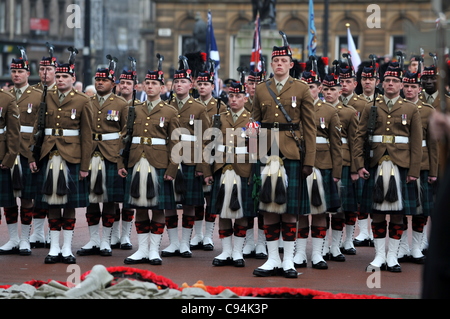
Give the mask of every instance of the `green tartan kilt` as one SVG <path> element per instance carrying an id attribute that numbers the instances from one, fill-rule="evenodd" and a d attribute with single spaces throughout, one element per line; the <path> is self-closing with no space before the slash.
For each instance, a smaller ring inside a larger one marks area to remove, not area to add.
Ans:
<path id="1" fill-rule="evenodd" d="M 34 175 L 36 175 L 31 172 L 29 165 L 28 160 L 29 159 L 20 154 L 20 164 L 22 168 L 22 183 L 24 188 L 22 189 L 20 198 L 25 199 L 34 199 L 36 195 L 36 185 L 37 185 L 34 180 Z"/>
<path id="2" fill-rule="evenodd" d="M 123 202 L 124 194 L 124 187 L 123 178 L 118 175 L 117 163 L 112 163 L 114 162 L 108 161 L 105 157 L 104 161 L 105 167 L 105 171 L 102 173 L 105 174 L 105 180 L 107 193 L 107 197 L 109 202 Z M 91 185 L 90 174 L 88 177 L 88 189 L 91 190 Z"/>
<path id="3" fill-rule="evenodd" d="M 181 202 L 181 204 L 189 206 L 203 206 L 205 203 L 204 193 L 203 188 L 203 184 L 204 176 L 195 176 L 196 165 L 187 165 L 182 163 L 181 167 L 186 183 L 186 191 L 184 196 Z"/>
<path id="4" fill-rule="evenodd" d="M 11 170 L 9 169 L 0 169 L 0 207 L 10 207 L 15 206 L 17 205 L 16 200 L 13 193 L 12 185 Z"/>
<path id="5" fill-rule="evenodd" d="M 429 171 L 422 170 L 420 174 L 420 192 L 421 200 L 420 198 L 421 210 L 421 215 L 426 216 L 430 216 L 434 208 L 435 201 L 434 197 L 435 191 L 435 183 L 433 184 L 428 183 Z"/>
<path id="6" fill-rule="evenodd" d="M 417 215 L 417 210 L 418 202 L 417 198 L 418 194 L 416 183 L 406 183 L 406 179 L 407 175 L 409 169 L 400 167 L 398 166 L 399 171 L 400 175 L 401 191 L 403 199 L 403 209 L 398 211 L 379 211 L 372 208 L 373 202 L 373 193 L 375 182 L 378 177 L 377 174 L 377 170 L 378 166 L 375 166 L 369 169 L 370 177 L 369 179 L 364 181 L 364 185 L 362 193 L 362 198 L 361 205 L 360 209 L 361 213 L 365 213 L 394 214 Z"/>
<path id="7" fill-rule="evenodd" d="M 357 187 L 356 183 L 352 181 L 350 171 L 350 166 L 343 166 L 341 179 L 340 184 L 340 188 L 341 210 L 344 212 L 356 212 L 358 208 L 357 195 Z"/>
<path id="8" fill-rule="evenodd" d="M 341 200 L 338 191 L 337 185 L 334 181 L 332 174 L 332 169 L 319 169 L 322 175 L 322 179 L 325 197 L 326 206 L 327 208 L 327 212 L 336 212 L 341 206 Z"/>
<path id="9" fill-rule="evenodd" d="M 41 168 L 37 174 L 36 172 L 36 185 L 38 185 L 36 190 L 35 207 L 43 209 L 53 208 L 58 209 L 87 207 L 89 204 L 89 198 L 88 177 L 81 180 L 79 178 L 80 168 L 80 164 L 75 164 L 65 161 L 68 169 L 68 176 L 67 183 L 69 191 L 67 203 L 60 205 L 49 205 L 47 202 L 43 201 L 43 196 L 41 188 L 45 183 L 47 177 L 46 174 L 46 170 L 49 160 L 49 156 L 47 156 L 40 162 L 42 163 Z"/>
<path id="10" fill-rule="evenodd" d="M 242 201 L 240 204 L 243 210 L 244 217 L 256 217 L 257 215 L 254 209 L 254 203 L 252 197 L 253 184 L 249 184 L 249 178 L 240 177 L 241 183 L 241 191 Z M 220 169 L 215 172 L 213 176 L 214 182 L 212 186 L 211 195 L 211 203 L 208 207 L 208 213 L 216 214 L 216 208 L 217 196 L 221 185 L 220 180 L 221 180 L 222 170 Z"/>
<path id="11" fill-rule="evenodd" d="M 295 160 L 283 159 L 283 163 L 285 168 L 288 179 L 286 213 L 296 215 L 306 215 L 310 214 L 310 204 L 306 182 L 306 179 L 301 178 L 301 169 L 299 160 Z M 261 172 L 265 165 L 258 160 L 254 165 L 255 169 L 255 174 L 260 174 L 257 176 L 261 177 Z M 260 190 L 254 190 L 253 194 L 257 194 Z M 255 186 L 261 188 L 256 183 Z"/>
<path id="12" fill-rule="evenodd" d="M 156 206 L 148 207 L 139 207 L 135 205 L 130 204 L 130 191 L 132 180 L 132 174 L 128 174 L 127 178 L 125 180 L 125 189 L 123 207 L 126 208 L 140 208 L 160 210 L 171 209 L 176 209 L 175 196 L 174 198 L 173 182 L 164 180 L 164 175 L 167 169 L 155 169 L 156 171 L 158 182 L 158 202 Z M 133 173 L 133 166 L 128 171 Z"/>

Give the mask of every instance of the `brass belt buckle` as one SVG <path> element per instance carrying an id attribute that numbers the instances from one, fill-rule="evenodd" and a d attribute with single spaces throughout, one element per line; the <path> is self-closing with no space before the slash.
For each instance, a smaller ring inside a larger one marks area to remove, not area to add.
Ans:
<path id="1" fill-rule="evenodd" d="M 52 135 L 57 136 L 63 136 L 63 132 L 62 129 L 56 128 L 54 130 L 54 134 Z"/>
<path id="2" fill-rule="evenodd" d="M 94 133 L 94 140 L 96 141 L 100 141 L 101 139 L 101 134 L 97 133 Z"/>
<path id="3" fill-rule="evenodd" d="M 382 142 L 383 143 L 394 143 L 394 136 L 392 135 L 383 135 Z"/>
<path id="4" fill-rule="evenodd" d="M 151 145 L 151 138 L 147 137 L 141 137 L 141 144 L 147 145 Z"/>

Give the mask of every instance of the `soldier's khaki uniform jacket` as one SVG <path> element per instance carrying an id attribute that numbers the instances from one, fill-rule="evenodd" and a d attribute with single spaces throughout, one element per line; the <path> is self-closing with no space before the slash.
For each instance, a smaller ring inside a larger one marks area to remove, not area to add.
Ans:
<path id="1" fill-rule="evenodd" d="M 377 120 L 374 135 L 383 137 L 384 142 L 375 142 L 372 144 L 373 156 L 370 163 L 370 167 L 376 166 L 387 151 L 393 163 L 404 168 L 409 168 L 408 176 L 419 178 L 420 174 L 422 155 L 422 124 L 418 108 L 413 104 L 399 97 L 390 112 L 382 95 L 376 98 L 377 114 Z M 358 127 L 355 145 L 355 164 L 358 170 L 364 167 L 364 159 L 363 155 L 364 149 L 364 141 L 367 133 L 367 129 L 371 104 L 368 104 L 363 111 Z M 408 138 L 408 143 L 395 143 L 395 137 L 399 137 Z"/>
<path id="2" fill-rule="evenodd" d="M 205 105 L 208 116 L 208 117 L 212 122 L 213 115 L 222 113 L 226 111 L 227 111 L 227 107 L 225 103 L 221 102 L 219 110 L 219 112 L 218 113 L 217 106 L 218 100 L 213 97 L 209 100 L 208 104 Z M 204 104 L 200 99 L 196 99 L 199 103 Z"/>
<path id="3" fill-rule="evenodd" d="M 104 102 L 102 106 L 100 105 L 97 94 L 90 98 L 93 110 L 93 128 L 92 126 L 93 134 L 93 144 L 92 153 L 98 149 L 105 158 L 110 162 L 117 163 L 121 147 L 120 138 L 119 134 L 122 132 L 124 126 L 126 125 L 128 113 L 128 104 L 125 99 L 112 93 Z M 107 140 L 103 140 L 103 134 L 110 134 L 113 133 L 117 133 L 117 139 Z"/>
<path id="4" fill-rule="evenodd" d="M 138 163 L 143 154 L 150 164 L 157 169 L 167 169 L 165 174 L 175 178 L 179 165 L 173 161 L 171 154 L 174 146 L 179 142 L 171 138 L 173 132 L 180 128 L 178 112 L 175 108 L 163 101 L 159 101 L 161 102 L 153 108 L 149 114 L 148 109 L 147 102 L 141 102 L 135 105 L 135 119 L 133 129 L 133 138 L 139 140 L 139 143 L 131 143 L 129 162 L 128 166 L 132 167 Z M 167 140 L 165 145 L 154 145 L 150 142 L 152 138 Z M 121 156 L 118 162 L 118 170 L 125 167 Z M 126 136 L 127 128 L 125 124 L 122 134 L 122 138 Z"/>
<path id="5" fill-rule="evenodd" d="M 337 109 L 330 104 L 319 100 L 314 106 L 315 114 L 315 120 L 317 131 L 316 152 L 316 157 L 314 166 L 319 169 L 332 169 L 332 177 L 340 179 L 342 174 L 342 166 L 343 162 L 341 146 L 342 146 L 341 133 L 341 124 Z"/>
<path id="6" fill-rule="evenodd" d="M 436 111 L 432 105 L 425 103 L 418 99 L 417 105 L 421 117 L 423 129 L 423 152 L 422 159 L 421 170 L 429 170 L 429 176 L 436 177 L 438 176 L 438 167 L 439 149 L 438 142 L 432 137 L 428 128 L 429 122 L 430 117 L 432 113 Z"/>
<path id="7" fill-rule="evenodd" d="M 249 111 L 247 112 L 252 112 L 253 108 L 253 98 L 252 100 L 249 96 L 248 99 L 244 105 L 245 110 Z"/>
<path id="8" fill-rule="evenodd" d="M 177 99 L 173 98 L 170 102 L 170 105 L 174 107 L 178 111 L 178 115 L 181 130 L 179 131 L 183 134 L 190 135 L 192 139 L 196 136 L 196 141 L 192 142 L 186 141 L 182 141 L 183 148 L 190 147 L 191 151 L 191 157 L 190 161 L 183 161 L 184 164 L 189 165 L 196 165 L 196 171 L 203 172 L 210 172 L 209 165 L 205 161 L 203 157 L 203 151 L 205 146 L 205 142 L 203 139 L 204 132 L 210 127 L 211 123 L 204 104 L 197 101 L 192 97 L 190 97 L 180 110 L 177 105 Z M 200 121 L 201 123 L 201 129 L 197 128 L 198 132 L 194 133 L 195 121 Z M 195 155 L 201 158 L 201 163 L 195 163 Z M 201 151 L 201 154 L 195 154 Z M 194 134 L 198 133 L 198 137 Z M 194 122 L 191 122 L 192 119 Z"/>
<path id="9" fill-rule="evenodd" d="M 367 103 L 372 103 L 370 102 L 369 102 L 364 98 L 360 96 L 355 93 L 353 93 L 351 97 L 348 101 L 346 105 L 353 107 L 358 113 L 358 118 L 360 117 Z M 343 96 L 342 98 L 342 95 L 340 99 L 342 103 Z"/>
<path id="10" fill-rule="evenodd" d="M 438 164 L 439 176 L 444 176 L 444 172 L 446 168 L 447 163 L 450 152 L 450 144 L 447 138 L 443 138 L 445 139 L 440 140 L 438 144 L 439 151 Z M 440 98 L 440 94 L 438 94 L 432 105 L 437 111 L 441 112 Z M 446 99 L 446 113 L 450 113 L 450 96 L 445 95 Z M 423 102 L 423 103 L 427 103 L 425 94 L 423 90 L 419 95 L 419 100 Z"/>
<path id="11" fill-rule="evenodd" d="M 42 146 L 41 159 L 48 155 L 55 146 L 63 159 L 72 164 L 80 164 L 80 171 L 89 171 L 90 162 L 92 153 L 92 129 L 93 113 L 90 98 L 86 95 L 74 89 L 71 90 L 60 105 L 59 98 L 59 92 L 56 88 L 48 92 L 47 99 L 47 110 L 45 120 L 45 127 L 47 132 Z M 78 136 L 64 136 L 64 130 L 79 130 Z M 37 118 L 34 127 L 34 133 L 38 130 L 37 129 L 38 121 Z M 34 134 L 32 135 L 32 144 L 34 144 Z"/>
<path id="12" fill-rule="evenodd" d="M 243 138 L 238 139 L 242 132 L 242 128 L 245 128 L 251 117 L 251 113 L 244 109 L 241 115 L 237 118 L 236 122 L 233 122 L 232 114 L 230 111 L 222 113 L 220 116 L 221 122 L 221 129 L 223 136 L 223 144 L 225 147 L 225 151 L 220 153 L 216 153 L 216 157 L 222 155 L 222 163 L 214 162 L 213 165 L 213 171 L 215 172 L 220 169 L 226 164 L 231 164 L 237 175 L 248 178 L 251 174 L 252 165 L 249 161 L 249 154 L 236 154 L 236 147 L 243 147 L 247 148 L 245 141 Z M 226 159 L 229 155 L 234 153 L 232 161 Z M 232 131 L 232 136 L 227 136 L 227 129 Z M 245 156 L 245 161 L 241 158 Z M 232 153 L 227 154 L 228 150 Z"/>
<path id="13" fill-rule="evenodd" d="M 44 90 L 44 86 L 42 82 L 40 82 L 32 86 L 34 88 L 42 91 Z M 55 82 L 54 84 L 51 84 L 53 85 L 47 87 L 48 90 L 53 90 L 55 88 L 56 84 Z"/>
<path id="14" fill-rule="evenodd" d="M 19 109 L 17 106 L 15 97 L 2 89 L 0 89 L 0 163 L 7 167 L 12 168 L 19 152 L 20 144 L 17 142 L 20 138 L 20 116 Z"/>
<path id="15" fill-rule="evenodd" d="M 339 103 L 336 107 L 339 117 L 341 125 L 342 149 L 343 166 L 350 166 L 351 173 L 357 173 L 357 170 L 354 164 L 353 158 L 355 146 L 355 142 L 356 134 L 358 128 L 359 116 L 357 111 L 353 107 Z"/>
<path id="16" fill-rule="evenodd" d="M 287 123 L 286 119 L 267 89 L 266 82 L 268 82 L 270 87 L 291 118 L 293 123 L 301 125 L 305 147 L 305 157 L 302 164 L 309 166 L 314 166 L 316 155 L 316 130 L 315 115 L 313 101 L 308 85 L 303 81 L 289 77 L 279 94 L 276 88 L 275 80 L 272 79 L 259 83 L 256 87 L 253 103 L 252 115 L 254 120 L 263 123 Z M 287 159 L 296 160 L 300 159 L 299 149 L 290 131 L 279 131 L 279 147 L 280 151 Z M 271 130 L 267 129 L 268 150 L 270 150 Z M 295 133 L 299 138 L 301 137 L 300 130 L 296 130 Z M 293 98 L 297 99 L 295 107 L 293 105 Z M 266 138 L 262 133 L 259 138 Z"/>
<path id="17" fill-rule="evenodd" d="M 20 154 L 29 159 L 32 158 L 32 153 L 30 149 L 31 137 L 33 131 L 34 125 L 41 101 L 42 101 L 42 91 L 39 90 L 29 85 L 18 101 L 16 101 L 20 114 L 21 133 L 20 134 Z M 14 88 L 9 91 L 14 96 L 16 96 L 16 89 Z"/>

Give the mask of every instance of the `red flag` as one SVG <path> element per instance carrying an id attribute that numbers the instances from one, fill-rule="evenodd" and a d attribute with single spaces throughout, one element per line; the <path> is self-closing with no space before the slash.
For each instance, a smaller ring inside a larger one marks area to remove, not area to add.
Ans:
<path id="1" fill-rule="evenodd" d="M 255 22 L 255 27 L 252 52 L 250 63 L 250 68 L 252 71 L 259 72 L 262 70 L 261 55 L 261 47 L 260 30 L 259 15 L 258 15 Z"/>

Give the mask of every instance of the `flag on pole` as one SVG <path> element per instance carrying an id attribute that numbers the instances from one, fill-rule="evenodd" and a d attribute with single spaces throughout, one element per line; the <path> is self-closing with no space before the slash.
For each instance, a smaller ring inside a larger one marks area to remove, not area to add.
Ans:
<path id="1" fill-rule="evenodd" d="M 316 54 L 317 41 L 316 34 L 316 30 L 314 20 L 314 2 L 313 0 L 309 0 L 309 15 L 308 36 L 308 52 L 309 56 L 315 56 Z"/>
<path id="2" fill-rule="evenodd" d="M 208 23 L 207 34 L 206 45 L 207 61 L 211 60 L 210 59 L 214 61 L 215 69 L 215 86 L 214 91 L 216 98 L 220 92 L 219 83 L 218 71 L 220 68 L 220 58 L 217 46 L 212 23 L 212 15 L 210 11 L 208 11 Z"/>
<path id="3" fill-rule="evenodd" d="M 215 68 L 217 71 L 220 67 L 220 59 L 213 28 L 212 21 L 212 16 L 210 11 L 208 11 L 208 27 L 206 43 L 207 45 L 206 52 L 208 56 L 208 59 L 212 59 L 215 63 Z"/>
<path id="4" fill-rule="evenodd" d="M 255 22 L 255 26 L 252 51 L 250 65 L 250 69 L 255 72 L 259 72 L 262 70 L 261 53 L 261 48 L 260 27 L 260 21 L 259 14 L 258 14 Z"/>
<path id="5" fill-rule="evenodd" d="M 353 38 L 350 31 L 350 24 L 346 23 L 347 28 L 347 32 L 348 52 L 349 52 L 351 56 L 351 60 L 355 71 L 357 70 L 359 65 L 361 64 L 361 60 L 358 52 L 357 51 Z"/>

